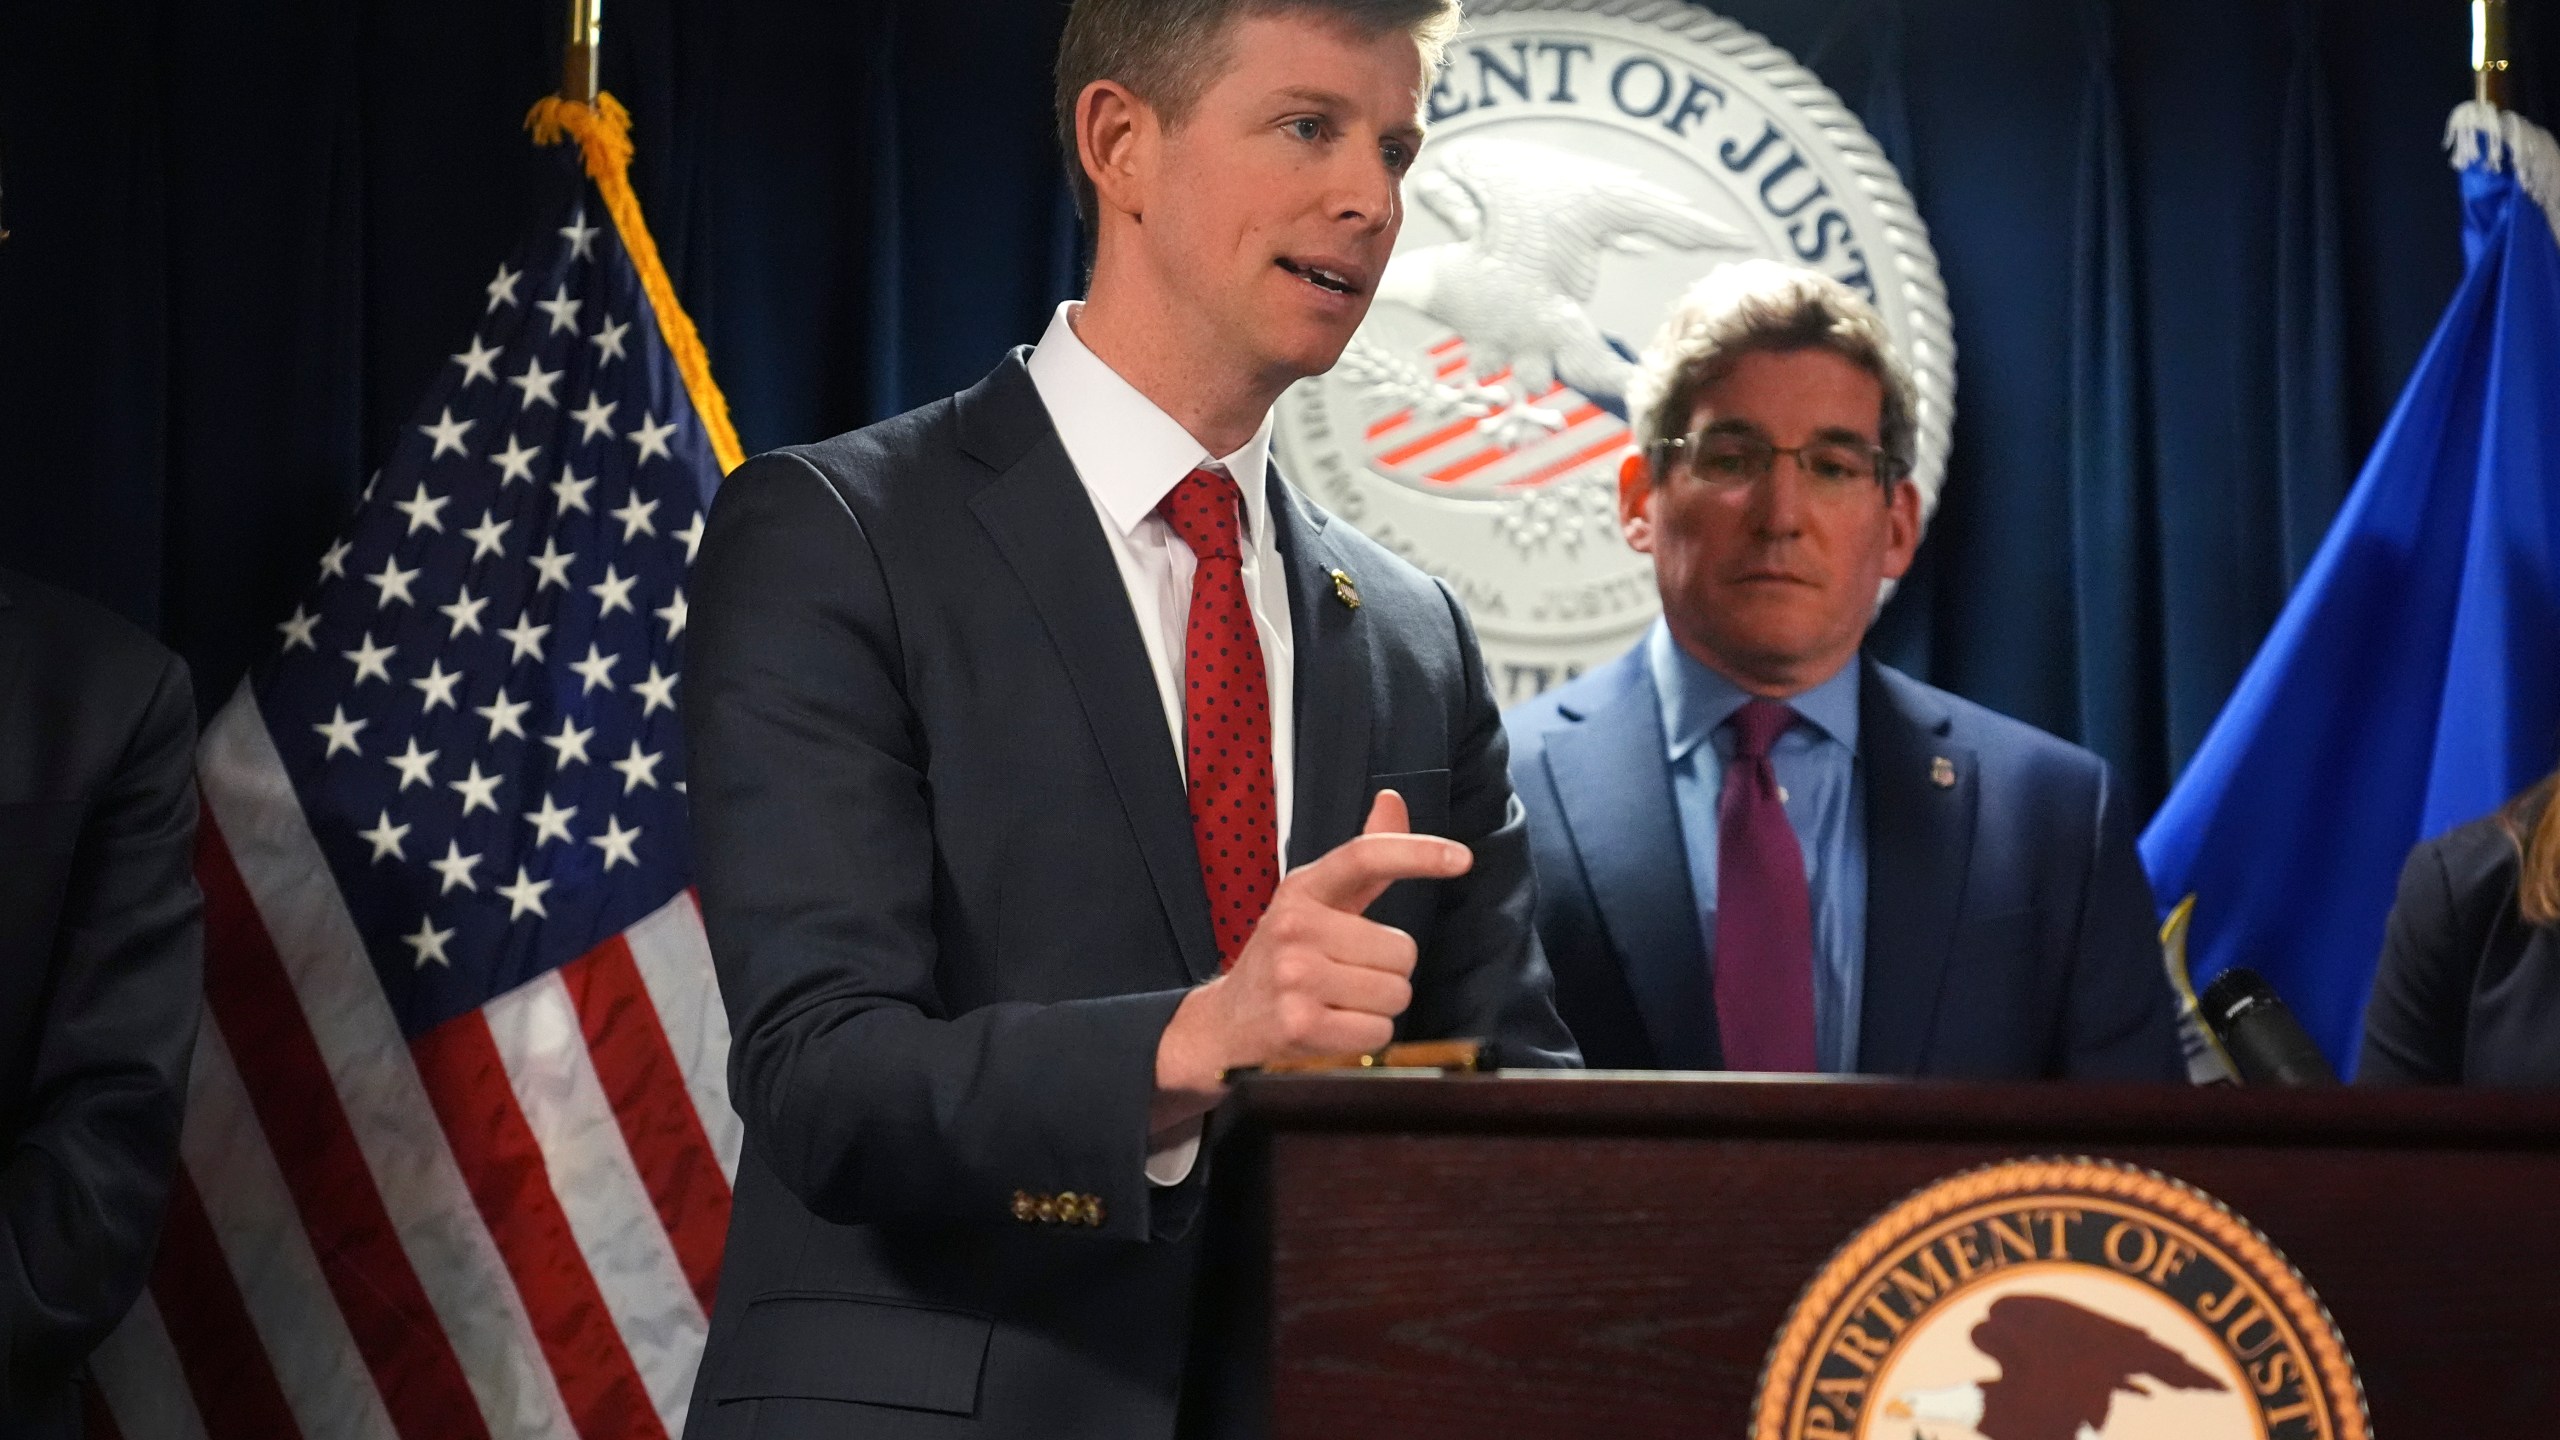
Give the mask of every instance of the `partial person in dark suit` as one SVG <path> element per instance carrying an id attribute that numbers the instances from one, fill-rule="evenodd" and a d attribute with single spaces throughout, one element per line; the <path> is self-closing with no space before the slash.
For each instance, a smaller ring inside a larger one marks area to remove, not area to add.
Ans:
<path id="1" fill-rule="evenodd" d="M 1631 546 L 1654 557 L 1664 618 L 1630 653 L 1510 713 L 1513 775 L 1530 815 L 1541 924 L 1561 1010 L 1590 1065 L 1993 1078 L 2183 1079 L 2185 1072 L 2127 797 L 2090 753 L 1907 677 L 1859 653 L 1883 583 L 1905 573 L 1921 537 L 1912 387 L 1874 311 L 1845 286 L 1804 270 L 1759 260 L 1719 269 L 1684 297 L 1643 359 L 1629 410 L 1641 448 L 1621 470 L 1621 527 Z"/>
<path id="2" fill-rule="evenodd" d="M 747 1130 L 725 1263 L 687 1431 L 692 1437 L 1135 1437 L 1254 1431 L 1250 1394 L 1223 1378 L 1248 1349 L 1207 1331 L 1214 1260 L 1200 1220 L 1219 1166 L 1203 1127 L 1231 1068 L 1412 1038 L 1485 1037 L 1511 1065 L 1572 1063 L 1535 939 L 1525 835 L 1490 686 L 1468 622 L 1450 592 L 1298 497 L 1268 468 L 1269 408 L 1289 382 L 1329 368 L 1359 322 L 1393 245 L 1430 60 L 1457 18 L 1449 0 L 1078 0 L 1059 57 L 1061 126 L 1098 243 L 1089 295 L 971 390 L 863 431 L 757 459 L 724 481 L 693 580 L 687 719 L 701 897 L 733 1033 L 732 1090 Z"/>
<path id="3" fill-rule="evenodd" d="M 0 1162 L 0 1436 L 71 1438 L 82 1433 L 78 1382 L 86 1357 L 133 1303 L 145 1282 L 176 1161 L 184 1088 L 201 1006 L 201 901 L 193 879 L 195 710 L 184 664 L 137 629 L 93 604 L 16 574 L 0 570 L 0 1136 L 8 1147 Z"/>
<path id="4" fill-rule="evenodd" d="M 2545 778 L 2498 811 L 2415 846 L 2402 871 L 2366 1016 L 2357 1079 L 2360 1083 L 2560 1086 L 2560 806 L 2553 803 L 2560 776 Z"/>

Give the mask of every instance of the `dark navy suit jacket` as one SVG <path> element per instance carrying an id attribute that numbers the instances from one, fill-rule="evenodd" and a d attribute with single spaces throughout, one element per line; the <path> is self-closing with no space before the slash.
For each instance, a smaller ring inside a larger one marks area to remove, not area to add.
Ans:
<path id="1" fill-rule="evenodd" d="M 2521 853 L 2497 816 L 2464 824 L 2414 848 L 2403 869 L 2366 1018 L 2358 1082 L 2548 1087 L 2560 1084 L 2560 928 L 2525 923 L 2518 905 Z M 2524 833 L 2530 833 L 2539 811 L 2519 817 Z"/>
<path id="2" fill-rule="evenodd" d="M 2080 748 L 1862 659 L 1859 769 L 1865 788 L 1868 885 L 1859 1071 L 1899 1076 L 2184 1080 L 2171 996 L 2154 933 L 2153 902 L 2133 847 L 2132 815 L 2102 761 Z M 1541 929 L 1563 1015 L 1592 1068 L 1722 1068 L 1712 990 L 1665 751 L 1656 689 L 1642 647 L 1510 713 L 1513 776 L 1530 814 Z M 1936 784 L 1940 758 L 1951 765 L 1952 785 Z"/>
<path id="3" fill-rule="evenodd" d="M 687 1432 L 694 1437 L 1142 1437 L 1189 1433 L 1244 1433 L 1251 1400 L 1206 1384 L 1185 1348 L 1226 1362 L 1251 1347 L 1200 1342 L 1192 1322 L 1217 1156 L 1210 1144 L 1183 1185 L 1156 1191 L 1143 1175 L 1156 1043 L 1183 994 L 1219 965 L 1185 794 L 1152 672 L 1105 535 L 1017 353 L 972 390 L 867 430 L 753 461 L 723 482 L 693 579 L 686 718 L 701 897 L 734 1040 L 730 1076 L 746 1135 L 724 1268 Z M 1505 737 L 1471 629 L 1448 590 L 1292 495 L 1274 476 L 1271 512 L 1288 577 L 1297 674 L 1292 865 L 1356 835 L 1376 790 L 1399 789 L 1417 828 L 1469 842 L 1476 866 L 1459 881 L 1395 886 L 1369 912 L 1413 934 L 1421 952 L 1403 1035 L 1495 1039 L 1509 1064 L 1572 1064 L 1534 933 L 1525 826 L 1506 773 Z M 1359 607 L 1338 600 L 1332 569 L 1353 577 Z"/>
<path id="4" fill-rule="evenodd" d="M 185 665 L 138 629 L 91 603 L 12 573 L 0 572 L 0 1437 L 68 1440 L 83 1433 L 78 1377 L 84 1360 L 142 1292 L 175 1171 L 184 1092 L 201 1009 L 202 903 L 193 875 L 195 710 Z"/>

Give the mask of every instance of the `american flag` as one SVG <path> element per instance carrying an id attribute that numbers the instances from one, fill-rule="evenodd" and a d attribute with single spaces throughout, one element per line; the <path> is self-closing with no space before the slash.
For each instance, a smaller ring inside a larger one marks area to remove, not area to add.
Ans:
<path id="1" fill-rule="evenodd" d="M 653 1437 L 681 1431 L 725 1232 L 740 1135 L 723 1083 L 728 1037 L 690 884 L 678 702 L 687 572 L 720 469 L 705 419 L 642 283 L 655 248 L 618 230 L 605 189 L 565 166 L 559 204 L 489 282 L 479 311 L 261 664 L 207 728 L 198 760 L 204 807 L 197 869 L 207 900 L 208 1008 L 194 1060 L 180 1174 L 149 1293 L 95 1358 L 93 1426 L 127 1437 Z"/>

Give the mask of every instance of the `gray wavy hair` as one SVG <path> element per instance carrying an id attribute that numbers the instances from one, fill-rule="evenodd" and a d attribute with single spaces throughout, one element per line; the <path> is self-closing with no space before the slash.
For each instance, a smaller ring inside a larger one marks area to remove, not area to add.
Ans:
<path id="1" fill-rule="evenodd" d="M 1812 270 L 1765 258 L 1723 265 L 1693 284 L 1680 298 L 1640 360 L 1626 397 L 1630 421 L 1645 452 L 1685 430 L 1699 392 L 1724 377 L 1743 355 L 1758 351 L 1831 350 L 1874 375 L 1884 390 L 1878 437 L 1895 480 L 1909 474 L 1917 456 L 1915 385 L 1874 308 L 1848 286 Z"/>

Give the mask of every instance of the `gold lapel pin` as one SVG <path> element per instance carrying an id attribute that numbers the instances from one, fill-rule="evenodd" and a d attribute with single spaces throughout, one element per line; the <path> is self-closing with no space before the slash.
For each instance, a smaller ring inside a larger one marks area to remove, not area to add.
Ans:
<path id="1" fill-rule="evenodd" d="M 1332 579 L 1336 598 L 1347 609 L 1356 611 L 1361 607 L 1362 601 L 1354 580 L 1345 570 L 1334 568 L 1327 572 Z"/>
<path id="2" fill-rule="evenodd" d="M 1930 773 L 1931 782 L 1937 787 L 1943 789 L 1952 788 L 1956 782 L 1956 772 L 1953 762 L 1947 757 L 1939 756 L 1932 759 Z"/>

